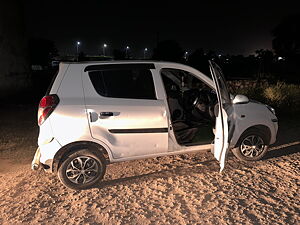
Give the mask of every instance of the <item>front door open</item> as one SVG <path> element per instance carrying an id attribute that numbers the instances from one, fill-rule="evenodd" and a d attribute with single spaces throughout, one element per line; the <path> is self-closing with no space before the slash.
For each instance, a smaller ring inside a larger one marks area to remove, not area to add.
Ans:
<path id="1" fill-rule="evenodd" d="M 217 110 L 218 112 L 216 116 L 216 120 L 215 135 L 214 144 L 211 149 L 213 154 L 220 164 L 220 173 L 224 169 L 226 157 L 228 150 L 229 145 L 228 134 L 229 127 L 228 126 L 228 115 L 227 113 L 230 106 L 231 108 L 231 102 L 230 98 L 224 77 L 220 68 L 215 62 L 209 61 L 210 70 L 212 75 L 216 90 L 218 101 Z"/>

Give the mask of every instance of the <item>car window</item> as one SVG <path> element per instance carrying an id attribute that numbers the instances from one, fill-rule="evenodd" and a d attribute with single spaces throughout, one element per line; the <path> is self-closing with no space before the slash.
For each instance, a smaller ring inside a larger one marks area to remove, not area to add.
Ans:
<path id="1" fill-rule="evenodd" d="M 165 85 L 169 82 L 166 81 L 167 77 L 170 80 L 179 87 L 181 88 L 179 89 L 196 89 L 203 90 L 203 89 L 207 90 L 211 90 L 211 88 L 201 80 L 194 75 L 186 71 L 176 69 L 172 69 L 164 68 L 166 69 L 162 69 L 161 72 L 162 78 Z"/>
<path id="2" fill-rule="evenodd" d="M 106 97 L 120 98 L 141 99 L 156 99 L 156 95 L 151 71 L 147 69 L 116 69 L 118 70 L 113 70 L 93 71 L 89 72 L 89 76 L 96 91 L 99 94 Z"/>

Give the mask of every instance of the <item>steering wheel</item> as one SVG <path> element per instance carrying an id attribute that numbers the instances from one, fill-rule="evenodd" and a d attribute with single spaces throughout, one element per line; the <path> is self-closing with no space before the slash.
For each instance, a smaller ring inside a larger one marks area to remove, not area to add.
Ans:
<path id="1" fill-rule="evenodd" d="M 190 111 L 194 109 L 195 107 L 195 105 L 198 100 L 197 100 L 199 96 L 199 90 L 195 89 L 190 89 L 192 90 L 188 90 L 184 92 L 183 97 L 183 104 L 182 104 L 185 109 L 185 110 Z"/>
<path id="2" fill-rule="evenodd" d="M 196 96 L 192 104 L 192 108 L 194 108 L 199 104 L 200 100 L 199 96 Z"/>
<path id="3" fill-rule="evenodd" d="M 199 110 L 203 112 L 205 112 L 207 107 L 209 104 L 210 103 L 208 95 L 205 91 L 198 91 L 197 96 L 196 95 L 193 101 L 192 106 L 193 109 L 197 108 Z"/>
<path id="4" fill-rule="evenodd" d="M 212 94 L 209 92 L 204 90 L 200 90 L 197 95 L 193 98 L 191 98 L 191 101 L 193 101 L 191 105 L 191 109 L 195 111 L 204 118 L 214 121 L 215 116 L 214 115 L 214 111 L 215 101 L 213 98 Z"/>

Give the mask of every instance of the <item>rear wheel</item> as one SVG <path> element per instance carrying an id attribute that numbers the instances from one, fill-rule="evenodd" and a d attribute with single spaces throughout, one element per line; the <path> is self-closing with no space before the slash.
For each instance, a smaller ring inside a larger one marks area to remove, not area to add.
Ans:
<path id="1" fill-rule="evenodd" d="M 252 129 L 250 130 L 245 132 L 240 138 L 238 142 L 237 147 L 232 149 L 233 154 L 239 159 L 243 161 L 254 161 L 259 160 L 264 157 L 268 150 L 268 144 L 269 144 L 266 137 L 262 131 L 256 129 Z"/>
<path id="2" fill-rule="evenodd" d="M 102 179 L 105 173 L 106 167 L 104 158 L 100 152 L 96 152 L 86 149 L 83 150 L 79 150 L 75 152 L 70 153 L 67 157 L 65 157 L 61 165 L 58 170 L 58 176 L 60 180 L 66 187 L 77 190 L 90 188 Z"/>

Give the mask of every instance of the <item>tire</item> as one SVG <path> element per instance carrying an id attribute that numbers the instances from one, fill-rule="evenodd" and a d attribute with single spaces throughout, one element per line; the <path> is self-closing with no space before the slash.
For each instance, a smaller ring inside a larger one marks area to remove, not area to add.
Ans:
<path id="1" fill-rule="evenodd" d="M 268 151 L 268 147 L 269 143 L 267 138 L 265 134 L 261 131 L 257 129 L 249 129 L 249 130 L 243 133 L 240 138 L 235 148 L 232 149 L 233 154 L 240 160 L 245 161 L 256 161 L 262 159 Z"/>
<path id="2" fill-rule="evenodd" d="M 58 176 L 60 181 L 68 188 L 76 190 L 87 189 L 92 187 L 102 179 L 105 173 L 106 169 L 106 165 L 105 160 L 103 156 L 100 152 L 93 151 L 86 149 L 81 149 L 71 153 L 64 158 L 58 170 Z"/>

